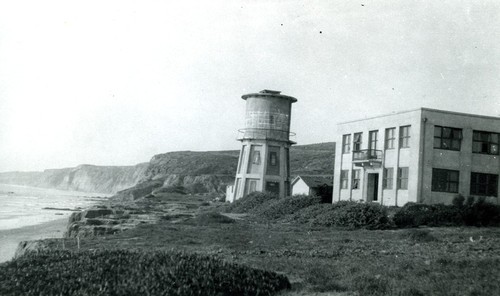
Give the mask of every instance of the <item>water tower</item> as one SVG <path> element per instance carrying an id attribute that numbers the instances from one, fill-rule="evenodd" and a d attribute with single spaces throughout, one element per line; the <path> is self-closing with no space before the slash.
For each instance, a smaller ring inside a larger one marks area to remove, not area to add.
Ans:
<path id="1" fill-rule="evenodd" d="M 258 93 L 247 94 L 242 96 L 246 103 L 245 128 L 240 130 L 238 138 L 242 143 L 234 185 L 229 187 L 226 196 L 226 200 L 231 202 L 255 191 L 274 193 L 281 197 L 290 196 L 290 173 L 289 148 L 296 143 L 290 140 L 291 105 L 298 100 L 289 96 L 281 95 L 279 91 L 264 90 Z"/>

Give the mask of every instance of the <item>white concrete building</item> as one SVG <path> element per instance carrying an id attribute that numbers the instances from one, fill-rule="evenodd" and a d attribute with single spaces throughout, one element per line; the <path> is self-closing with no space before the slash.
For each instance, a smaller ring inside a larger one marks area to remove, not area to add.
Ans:
<path id="1" fill-rule="evenodd" d="M 466 196 L 483 196 L 495 203 L 499 203 L 499 188 L 500 160 L 499 153 L 500 117 L 485 116 L 423 108 L 413 110 L 338 124 L 337 143 L 335 162 L 333 197 L 333 202 L 341 200 L 353 200 L 374 201 L 386 205 L 394 205 L 401 206 L 408 202 L 433 203 L 449 203 L 459 194 Z"/>

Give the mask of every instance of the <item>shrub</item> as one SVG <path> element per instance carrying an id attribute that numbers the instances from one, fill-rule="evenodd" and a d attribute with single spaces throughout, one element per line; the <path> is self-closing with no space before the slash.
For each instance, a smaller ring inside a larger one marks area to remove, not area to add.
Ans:
<path id="1" fill-rule="evenodd" d="M 121 250 L 112 251 L 89 251 L 73 253 L 68 251 L 52 251 L 36 254 L 30 253 L 0 266 L 0 295 L 169 295 L 271 295 L 280 290 L 291 288 L 287 277 L 272 272 L 260 270 L 221 261 L 212 257 L 175 252 L 149 252 L 143 253 Z"/>
<path id="2" fill-rule="evenodd" d="M 500 226 L 500 206 L 496 205 L 486 202 L 484 198 L 480 198 L 476 200 L 472 198 L 468 198 L 466 204 L 460 208 L 462 219 L 464 224 L 470 226 Z"/>
<path id="3" fill-rule="evenodd" d="M 279 198 L 277 196 L 271 193 L 253 192 L 246 196 L 235 201 L 229 205 L 226 209 L 227 211 L 235 213 L 246 213 L 268 201 Z"/>
<path id="4" fill-rule="evenodd" d="M 254 208 L 251 212 L 255 214 L 259 217 L 264 219 L 271 220 L 279 219 L 305 208 L 313 205 L 320 204 L 322 199 L 317 196 L 299 195 L 295 195 L 295 196 L 271 200 L 264 206 Z"/>
<path id="5" fill-rule="evenodd" d="M 433 205 L 412 203 L 408 203 L 402 207 L 400 211 L 395 214 L 393 219 L 395 224 L 399 227 L 417 227 L 422 225 L 435 226 L 446 226 L 461 225 L 461 219 L 460 210 L 456 206 L 437 204 Z"/>
<path id="6" fill-rule="evenodd" d="M 343 201 L 335 204 L 329 209 L 331 210 L 316 217 L 312 222 L 313 225 L 326 226 L 335 226 L 353 228 L 381 229 L 390 227 L 390 222 L 387 216 L 386 208 L 380 204 L 374 203 L 361 203 L 357 202 Z"/>
<path id="7" fill-rule="evenodd" d="M 416 227 L 424 225 L 431 226 L 459 226 L 463 225 L 472 226 L 500 226 L 500 206 L 486 202 L 484 198 L 475 199 L 470 197 L 466 199 L 460 195 L 453 200 L 453 205 L 436 204 L 432 205 L 422 204 L 408 203 L 395 214 L 393 219 L 395 224 L 399 227 Z"/>

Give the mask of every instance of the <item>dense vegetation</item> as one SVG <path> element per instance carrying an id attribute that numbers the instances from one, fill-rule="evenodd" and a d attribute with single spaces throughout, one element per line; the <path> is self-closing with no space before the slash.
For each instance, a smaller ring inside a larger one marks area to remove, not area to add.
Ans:
<path id="1" fill-rule="evenodd" d="M 0 266 L 0 295 L 271 295 L 280 290 L 289 288 L 290 284 L 286 277 L 275 273 L 224 262 L 207 256 L 175 252 L 146 252 L 142 253 L 123 250 L 119 251 L 88 251 L 84 252 L 52 251 L 38 254 L 30 253 L 18 259 Z"/>
<path id="2" fill-rule="evenodd" d="M 486 202 L 483 198 L 475 199 L 469 196 L 466 201 L 463 196 L 457 196 L 454 200 L 452 205 L 435 204 L 431 205 L 424 204 L 408 203 L 395 214 L 393 219 L 397 227 L 439 226 L 500 226 L 500 206 Z"/>
<path id="3" fill-rule="evenodd" d="M 226 211 L 237 213 L 248 213 L 253 215 L 258 219 L 266 221 L 278 221 L 312 225 L 313 226 L 330 226 L 351 228 L 384 229 L 397 227 L 402 228 L 424 226 L 500 226 L 500 206 L 489 203 L 482 199 L 475 199 L 470 197 L 466 200 L 461 196 L 456 197 L 452 205 L 435 204 L 433 205 L 409 203 L 400 209 L 391 208 L 375 203 L 370 203 L 343 201 L 332 204 L 321 204 L 321 197 L 300 195 L 286 198 L 280 198 L 268 193 L 254 192 L 226 207 Z M 396 211 L 392 218 L 387 213 Z"/>

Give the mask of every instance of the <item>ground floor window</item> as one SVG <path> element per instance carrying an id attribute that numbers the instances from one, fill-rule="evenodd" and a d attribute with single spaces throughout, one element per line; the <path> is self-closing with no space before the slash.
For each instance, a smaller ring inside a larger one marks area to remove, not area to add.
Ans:
<path id="1" fill-rule="evenodd" d="M 492 196 L 498 196 L 498 175 L 492 174 L 477 173 L 471 172 L 471 182 L 470 193 L 471 195 Z"/>
<path id="2" fill-rule="evenodd" d="M 352 173 L 352 189 L 359 189 L 360 183 L 360 170 L 353 170 Z"/>
<path id="3" fill-rule="evenodd" d="M 398 168 L 398 189 L 408 190 L 408 182 L 409 168 L 407 167 L 400 167 L 402 168 Z"/>
<path id="4" fill-rule="evenodd" d="M 432 191 L 443 192 L 458 193 L 459 177 L 459 171 L 442 169 L 438 169 L 434 168 L 432 172 Z"/>
<path id="5" fill-rule="evenodd" d="M 341 175 L 340 177 L 341 187 L 339 188 L 344 189 L 348 189 L 348 170 L 341 170 Z"/>
<path id="6" fill-rule="evenodd" d="M 393 187 L 393 168 L 384 168 L 383 177 L 383 189 L 392 189 Z"/>

